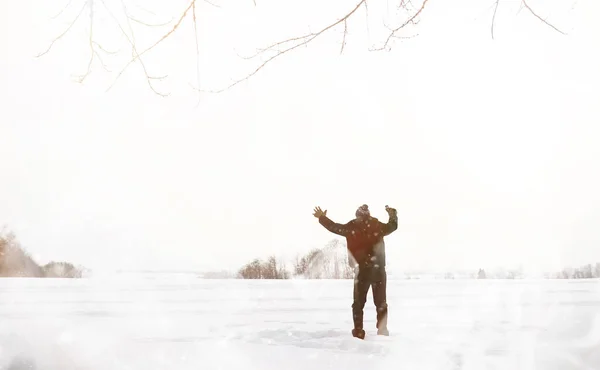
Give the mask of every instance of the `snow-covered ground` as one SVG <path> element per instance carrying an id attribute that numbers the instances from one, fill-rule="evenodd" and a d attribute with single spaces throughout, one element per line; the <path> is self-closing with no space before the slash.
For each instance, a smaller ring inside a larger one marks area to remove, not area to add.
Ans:
<path id="1" fill-rule="evenodd" d="M 75 280 L 61 279 L 0 279 L 0 369 L 68 370 L 73 369 L 176 369 L 239 370 L 332 369 L 447 370 L 526 369 L 545 370 L 600 369 L 600 284 L 599 280 L 577 281 L 524 280 L 506 281 L 489 280 L 451 281 L 393 280 L 389 282 L 390 338 L 376 337 L 374 333 L 374 307 L 370 299 L 366 307 L 367 340 L 361 341 L 350 337 L 352 281 L 289 280 L 285 281 L 202 280 L 188 274 L 152 276 L 133 275 Z"/>

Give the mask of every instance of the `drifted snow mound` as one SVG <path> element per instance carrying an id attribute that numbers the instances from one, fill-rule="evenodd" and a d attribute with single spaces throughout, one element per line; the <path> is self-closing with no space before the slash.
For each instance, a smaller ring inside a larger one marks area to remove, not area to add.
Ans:
<path id="1" fill-rule="evenodd" d="M 298 277 L 310 279 L 348 279 L 353 277 L 353 268 L 354 262 L 344 243 L 336 239 L 330 242 L 323 248 L 313 250 L 299 260 L 296 265 L 296 273 Z"/>
<path id="2" fill-rule="evenodd" d="M 16 326 L 12 325 L 3 326 L 0 335 L 0 370 L 99 370 L 116 368 L 111 356 L 121 344 L 116 339 L 106 340 L 107 336 L 100 333 L 91 337 L 85 330 L 64 330 L 60 324 L 44 322 L 35 318 L 30 318 L 27 323 Z M 85 340 L 77 340 L 83 335 L 87 335 Z"/>

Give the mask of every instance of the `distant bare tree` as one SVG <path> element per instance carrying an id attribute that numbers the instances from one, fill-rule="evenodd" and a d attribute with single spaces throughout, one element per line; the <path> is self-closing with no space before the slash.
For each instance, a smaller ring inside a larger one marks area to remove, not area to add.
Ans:
<path id="1" fill-rule="evenodd" d="M 319 258 L 318 256 L 322 253 L 320 248 L 315 248 L 310 251 L 305 255 L 301 257 L 297 257 L 294 266 L 294 271 L 296 275 L 303 275 L 307 274 L 312 263 L 314 261 Z"/>
<path id="2" fill-rule="evenodd" d="M 194 30 L 196 58 L 196 89 L 200 90 L 199 75 L 199 49 L 197 19 L 197 13 L 203 6 L 220 7 L 217 3 L 207 0 L 187 0 L 181 9 L 174 9 L 175 16 L 166 21 L 151 21 L 133 12 L 130 0 L 70 0 L 52 19 L 58 18 L 67 10 L 74 6 L 76 11 L 62 32 L 53 39 L 46 50 L 37 56 L 42 56 L 50 51 L 56 42 L 73 30 L 80 19 L 85 18 L 84 29 L 88 36 L 85 47 L 89 50 L 89 58 L 84 73 L 79 76 L 78 82 L 82 82 L 91 74 L 93 62 L 98 62 L 107 72 L 111 72 L 103 59 L 120 54 L 118 50 L 105 45 L 101 41 L 105 35 L 97 19 L 100 14 L 107 15 L 113 23 L 116 31 L 120 33 L 127 42 L 130 53 L 124 61 L 109 89 L 115 84 L 120 77 L 132 64 L 137 63 L 150 89 L 159 96 L 168 96 L 168 93 L 159 91 L 154 84 L 168 76 L 152 74 L 144 61 L 145 56 L 178 31 L 185 20 L 191 22 Z M 335 30 L 343 29 L 339 53 L 342 53 L 347 42 L 348 24 L 355 19 L 362 9 L 368 20 L 369 16 L 369 5 L 376 0 L 357 0 L 351 5 L 340 2 L 340 15 L 313 31 L 289 38 L 276 41 L 265 47 L 259 49 L 258 52 L 246 59 L 262 58 L 251 71 L 243 77 L 222 88 L 208 91 L 217 93 L 224 91 L 252 77 L 273 61 L 304 46 L 308 45 L 318 38 Z M 414 37 L 413 31 L 432 0 L 391 0 L 396 4 L 392 4 L 394 14 L 376 15 L 382 19 L 389 15 L 392 21 L 384 22 L 388 34 L 376 45 L 369 49 L 373 51 L 390 50 L 394 41 Z M 141 27 L 141 32 L 147 32 L 151 29 L 162 29 L 161 34 L 149 45 L 142 47 L 136 40 L 135 26 Z M 522 8 L 545 25 L 562 34 L 563 32 L 530 6 L 529 0 L 519 0 Z M 491 37 L 494 38 L 494 29 L 498 9 L 505 0 L 492 0 L 493 11 L 491 15 Z M 145 12 L 154 15 L 150 10 Z"/>
<path id="3" fill-rule="evenodd" d="M 284 264 L 280 262 L 273 256 L 271 256 L 266 261 L 262 261 L 257 258 L 243 267 L 238 272 L 238 277 L 245 279 L 289 279 L 290 275 L 286 269 Z"/>
<path id="4" fill-rule="evenodd" d="M 270 256 L 267 261 L 262 264 L 262 271 L 263 278 L 268 279 L 287 279 L 289 274 L 288 274 L 283 263 L 277 261 L 277 260 L 274 256 Z"/>
<path id="5" fill-rule="evenodd" d="M 567 267 L 563 269 L 563 270 L 556 274 L 557 278 L 562 279 L 591 279 L 600 277 L 600 263 L 596 263 L 595 265 L 589 264 L 577 268 Z"/>
<path id="6" fill-rule="evenodd" d="M 21 246 L 13 232 L 9 232 L 4 227 L 0 232 L 0 277 L 43 277 L 44 273 L 42 269 Z"/>
<path id="7" fill-rule="evenodd" d="M 5 227 L 0 229 L 0 277 L 34 277 L 39 278 L 44 277 L 81 278 L 83 274 L 84 268 L 67 262 L 51 262 L 41 267 L 19 243 L 14 233 L 9 231 Z"/>
<path id="8" fill-rule="evenodd" d="M 54 262 L 54 261 L 42 266 L 45 277 L 62 278 L 82 278 L 82 269 L 77 267 L 70 263 L 66 262 Z"/>
<path id="9" fill-rule="evenodd" d="M 346 249 L 346 246 L 338 240 L 334 239 L 328 243 L 325 247 L 313 249 L 300 258 L 296 258 L 294 271 L 297 276 L 301 276 L 310 279 L 347 279 L 353 277 L 353 267 L 350 261 L 352 260 Z"/>
<path id="10" fill-rule="evenodd" d="M 238 274 L 241 278 L 246 279 L 262 279 L 262 273 L 261 264 L 260 260 L 256 259 L 246 265 L 239 270 Z"/>

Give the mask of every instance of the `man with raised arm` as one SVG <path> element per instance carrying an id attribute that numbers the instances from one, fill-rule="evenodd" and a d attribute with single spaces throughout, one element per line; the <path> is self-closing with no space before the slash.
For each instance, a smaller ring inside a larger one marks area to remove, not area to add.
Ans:
<path id="1" fill-rule="evenodd" d="M 396 230 L 398 225 L 397 212 L 394 208 L 386 207 L 389 218 L 388 223 L 382 223 L 377 218 L 371 217 L 369 207 L 365 204 L 356 209 L 355 218 L 345 224 L 335 223 L 326 216 L 327 210 L 323 211 L 320 207 L 316 207 L 313 214 L 328 231 L 346 238 L 348 252 L 355 261 L 357 266 L 354 281 L 354 286 L 352 310 L 354 325 L 351 335 L 364 340 L 365 334 L 363 327 L 363 311 L 368 291 L 372 286 L 374 303 L 377 310 L 377 335 L 389 335 L 387 324 L 388 308 L 386 296 L 386 284 L 387 278 L 385 256 L 385 244 L 383 238 Z"/>

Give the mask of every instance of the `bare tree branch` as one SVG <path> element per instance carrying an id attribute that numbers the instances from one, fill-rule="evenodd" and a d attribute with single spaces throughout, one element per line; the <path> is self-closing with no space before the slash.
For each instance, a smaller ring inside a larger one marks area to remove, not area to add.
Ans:
<path id="1" fill-rule="evenodd" d="M 86 73 L 77 77 L 77 82 L 82 83 L 90 74 L 92 70 L 92 66 L 94 61 L 97 57 L 102 67 L 107 71 L 110 71 L 95 48 L 96 47 L 106 54 L 114 54 L 114 52 L 110 52 L 103 48 L 99 43 L 94 40 L 94 0 L 86 0 L 83 6 L 73 21 L 71 21 L 65 31 L 55 38 L 44 52 L 40 53 L 35 57 L 40 57 L 48 53 L 56 42 L 66 35 L 78 20 L 87 6 L 89 9 L 89 23 L 88 46 L 90 56 L 87 65 Z M 55 16 L 53 18 L 60 16 L 68 7 L 72 3 L 69 1 L 67 5 Z"/>
<path id="2" fill-rule="evenodd" d="M 547 21 L 541 17 L 530 7 L 526 1 L 527 0 L 522 0 L 522 4 L 528 11 L 542 22 L 556 31 L 564 35 L 566 35 L 566 33 L 565 33 Z"/>
<path id="3" fill-rule="evenodd" d="M 149 47 L 144 50 L 140 53 L 136 53 L 133 57 L 118 74 L 115 80 L 109 89 L 113 86 L 128 67 L 146 53 L 150 51 L 166 39 L 176 31 L 186 17 L 189 10 L 195 6 L 196 0 L 191 0 L 191 1 L 187 8 L 186 8 L 176 24 L 174 25 L 172 29 L 162 36 L 162 37 Z"/>
<path id="4" fill-rule="evenodd" d="M 408 9 L 414 6 L 413 5 L 411 1 L 412 0 L 401 0 L 400 4 L 398 5 L 398 9 Z"/>
<path id="5" fill-rule="evenodd" d="M 53 20 L 57 18 L 71 5 L 72 1 L 73 0 L 69 0 L 67 4 L 62 8 L 61 9 L 57 14 L 49 18 Z"/>
<path id="6" fill-rule="evenodd" d="M 101 45 L 95 41 L 93 41 L 93 44 L 98 47 L 101 51 L 107 54 L 112 55 L 119 53 L 119 50 L 115 51 L 109 51 L 107 50 Z"/>
<path id="7" fill-rule="evenodd" d="M 423 2 L 416 12 L 409 18 L 399 26 L 390 30 L 391 31 L 386 40 L 382 46 L 372 50 L 379 51 L 384 50 L 388 48 L 388 45 L 391 39 L 398 38 L 396 33 L 403 29 L 410 24 L 416 24 L 416 19 L 421 13 L 424 9 L 428 1 L 429 0 L 423 0 Z"/>
<path id="8" fill-rule="evenodd" d="M 196 53 L 196 70 L 197 68 L 196 74 L 197 84 L 198 90 L 200 87 L 200 53 L 199 48 L 198 33 L 197 26 L 196 11 L 196 7 L 194 3 L 192 11 L 195 37 Z M 197 104 L 199 104 L 200 103 L 200 99 L 199 99 Z"/>
<path id="9" fill-rule="evenodd" d="M 344 27 L 343 38 L 341 46 L 340 54 L 342 54 L 343 53 L 346 42 L 347 30 L 347 20 L 344 20 Z"/>
<path id="10" fill-rule="evenodd" d="M 153 24 L 142 21 L 128 14 L 127 13 L 127 18 L 132 21 L 145 26 L 150 27 L 161 27 L 165 26 L 169 24 L 174 20 L 172 19 L 171 19 L 168 21 L 161 23 Z"/>
<path id="11" fill-rule="evenodd" d="M 286 39 L 272 44 L 265 48 L 260 49 L 253 55 L 243 59 L 251 59 L 269 52 L 275 52 L 275 54 L 269 57 L 255 69 L 243 78 L 235 81 L 224 88 L 216 90 L 210 90 L 206 92 L 219 93 L 225 91 L 250 78 L 260 71 L 268 64 L 277 58 L 302 46 L 305 46 L 324 33 L 334 28 L 342 23 L 344 24 L 344 28 L 340 54 L 343 53 L 346 44 L 348 20 L 353 16 L 360 7 L 364 5 L 368 16 L 368 8 L 366 0 L 360 0 L 355 7 L 338 20 L 326 26 L 317 32 L 310 32 L 305 35 Z M 374 50 L 382 50 L 386 48 L 392 39 L 399 39 L 412 38 L 396 35 L 399 31 L 409 25 L 416 25 L 418 16 L 421 14 L 428 0 L 423 0 L 421 7 L 416 10 L 406 21 L 396 28 L 390 28 L 390 33 L 382 47 Z M 409 0 L 401 0 L 400 7 L 407 9 L 413 5 Z"/>
<path id="12" fill-rule="evenodd" d="M 69 23 L 68 27 L 66 28 L 64 32 L 63 32 L 53 40 L 47 49 L 43 52 L 35 56 L 38 58 L 48 53 L 56 42 L 62 38 L 65 34 L 69 32 L 69 31 L 74 25 L 77 21 L 85 9 L 85 8 L 87 4 L 87 0 L 86 2 L 76 16 L 73 21 Z"/>
<path id="13" fill-rule="evenodd" d="M 497 12 L 499 5 L 500 0 L 495 0 L 495 5 L 492 19 L 491 26 L 491 38 L 494 39 L 494 28 L 495 20 Z"/>
<path id="14" fill-rule="evenodd" d="M 276 54 L 268 58 L 253 71 L 245 77 L 234 82 L 225 88 L 217 90 L 199 90 L 207 92 L 218 93 L 228 90 L 238 84 L 247 80 L 264 68 L 267 64 L 281 56 L 298 48 L 306 45 L 331 29 L 342 23 L 347 21 L 367 0 L 361 0 L 353 9 L 338 20 L 326 26 L 316 33 L 314 31 L 303 36 L 292 38 L 278 42 L 264 49 L 256 55 L 259 55 L 264 52 L 271 51 L 276 51 Z M 273 50 L 275 47 L 294 42 L 295 41 L 300 41 L 293 45 L 288 46 L 281 50 Z"/>
<path id="15" fill-rule="evenodd" d="M 218 5 L 213 3 L 212 2 L 208 0 L 204 0 L 204 2 L 217 8 L 221 8 L 222 7 Z M 256 6 L 256 3 L 255 4 Z"/>
<path id="16" fill-rule="evenodd" d="M 367 31 L 367 35 L 368 39 L 370 39 L 370 35 L 369 18 L 369 10 L 367 1 L 364 2 L 365 12 L 365 19 Z"/>
<path id="17" fill-rule="evenodd" d="M 393 36 L 394 39 L 401 40 L 407 40 L 412 39 L 418 37 L 419 34 L 417 32 L 417 34 L 406 36 L 396 36 L 398 35 Z"/>
<path id="18" fill-rule="evenodd" d="M 118 20 L 111 11 L 106 4 L 104 0 L 101 0 L 105 8 L 109 14 L 117 24 L 123 34 L 129 42 L 132 47 L 132 56 L 134 55 L 135 35 L 133 28 L 131 24 L 132 17 L 129 16 L 129 12 L 124 0 L 121 0 L 121 4 L 125 17 L 127 25 L 131 34 L 131 40 L 123 28 Z"/>
<path id="19" fill-rule="evenodd" d="M 141 6 L 134 1 L 132 1 L 134 6 L 138 8 L 138 9 L 151 15 L 155 16 L 158 15 L 154 12 Z"/>
<path id="20" fill-rule="evenodd" d="M 201 3 L 196 0 L 185 0 L 187 4 L 178 15 L 167 22 L 152 22 L 132 15 L 127 8 L 125 1 L 131 2 L 140 9 L 149 14 L 157 15 L 135 4 L 136 0 L 120 0 L 125 19 L 120 21 L 106 4 L 105 0 L 100 0 L 131 48 L 131 54 L 114 78 L 107 91 L 115 85 L 132 64 L 139 62 L 150 89 L 159 96 L 168 96 L 168 94 L 158 92 L 153 83 L 168 76 L 151 76 L 145 62 L 147 53 L 155 49 L 180 28 L 186 18 L 192 18 L 196 55 L 196 86 L 191 86 L 198 91 L 206 91 L 200 89 L 200 51 L 197 12 Z M 345 52 L 349 36 L 349 21 L 363 5 L 365 9 L 366 23 L 370 43 L 369 5 L 366 0 L 355 0 L 355 5 L 340 18 L 329 23 L 316 31 L 310 30 L 302 35 L 285 39 L 259 49 L 252 55 L 240 58 L 251 60 L 257 57 L 265 57 L 244 77 L 234 81 L 224 88 L 205 92 L 217 93 L 225 91 L 251 78 L 276 59 L 295 50 L 306 46 L 324 34 L 343 24 L 343 30 L 340 48 L 340 55 Z M 103 47 L 97 38 L 100 29 L 94 14 L 97 9 L 93 0 L 83 0 L 84 5 L 62 33 L 55 37 L 46 50 L 36 56 L 38 58 L 50 52 L 56 42 L 63 38 L 72 29 L 88 6 L 90 11 L 89 32 L 86 42 L 89 54 L 86 72 L 78 79 L 82 83 L 92 72 L 95 60 L 108 72 L 110 71 L 103 58 L 115 56 L 119 51 L 110 51 Z M 393 40 L 413 38 L 417 35 L 407 35 L 404 31 L 416 26 L 429 0 L 394 0 L 395 7 L 388 6 L 388 11 L 400 13 L 395 15 L 395 21 L 389 26 L 384 22 L 388 32 L 380 47 L 368 49 L 372 51 L 390 50 Z M 160 37 L 143 50 L 138 46 L 132 23 L 154 28 L 167 27 L 172 24 Z M 542 22 L 556 31 L 564 35 L 565 33 L 543 18 L 529 6 L 528 0 L 520 0 L 520 9 L 525 9 Z M 495 39 L 495 23 L 501 0 L 492 0 L 493 12 L 490 29 L 492 39 Z M 58 18 L 72 5 L 73 1 L 68 0 L 67 4 L 51 19 Z M 218 9 L 220 6 L 211 0 L 199 0 Z M 256 8 L 258 0 L 252 0 Z"/>
<path id="21" fill-rule="evenodd" d="M 175 32 L 189 13 L 190 9 L 193 9 L 194 32 L 196 33 L 196 47 L 197 59 L 198 79 L 199 81 L 199 44 L 197 35 L 198 29 L 197 25 L 196 10 L 197 3 L 196 0 L 190 0 L 188 5 L 174 25 L 172 29 L 167 32 L 157 41 L 149 47 L 138 53 L 138 51 L 131 21 L 149 27 L 161 27 L 173 22 L 171 21 L 162 23 L 158 22 L 154 23 L 142 20 L 130 14 L 123 0 L 121 2 L 129 30 L 129 34 L 123 28 L 121 23 L 109 8 L 104 0 L 101 0 L 103 6 L 115 22 L 123 35 L 131 46 L 132 50 L 131 59 L 117 75 L 115 81 L 109 86 L 108 90 L 110 90 L 129 66 L 135 62 L 139 61 L 148 83 L 152 91 L 161 96 L 167 96 L 168 94 L 158 92 L 154 87 L 152 82 L 166 78 L 168 76 L 154 76 L 150 75 L 142 58 L 142 56 L 156 47 Z M 76 80 L 81 83 L 91 74 L 94 61 L 98 60 L 106 72 L 110 72 L 100 53 L 101 52 L 108 55 L 116 55 L 118 51 L 115 52 L 109 51 L 100 44 L 96 39 L 95 13 L 97 10 L 94 5 L 94 0 L 85 0 L 85 2 L 75 18 L 68 24 L 67 28 L 52 41 L 46 50 L 35 56 L 38 58 L 50 52 L 55 43 L 66 35 L 75 25 L 87 7 L 89 7 L 90 17 L 87 44 L 90 56 L 87 63 L 86 71 L 80 76 Z M 52 18 L 56 18 L 63 14 L 67 8 L 71 5 L 72 0 L 67 1 L 69 2 Z M 208 0 L 202 0 L 202 1 L 215 7 L 220 6 Z M 146 12 L 153 13 L 145 9 Z"/>
<path id="22" fill-rule="evenodd" d="M 91 72 L 91 67 L 93 62 L 96 55 L 94 48 L 93 38 L 94 22 L 94 0 L 87 0 L 87 4 L 89 7 L 89 16 L 90 20 L 89 23 L 89 31 L 88 44 L 90 51 L 90 58 L 87 66 L 87 70 L 85 74 L 81 76 L 80 75 L 77 82 L 82 83 L 85 79 Z"/>
<path id="23" fill-rule="evenodd" d="M 101 65 L 106 72 L 110 73 L 112 72 L 107 66 L 104 62 L 100 54 L 96 51 L 94 51 L 99 60 Z"/>
<path id="24" fill-rule="evenodd" d="M 135 42 L 135 36 L 132 28 L 129 22 L 129 17 L 127 22 L 131 33 L 131 38 L 129 36 L 111 10 L 109 9 L 104 0 L 101 0 L 106 10 L 116 23 L 122 33 L 130 44 L 132 48 L 132 54 L 133 58 L 137 58 L 141 65 L 149 87 L 156 94 L 162 97 L 168 96 L 170 94 L 161 93 L 156 90 L 152 84 L 152 81 L 165 79 L 168 76 L 151 76 L 148 72 L 146 67 L 143 61 L 137 51 L 137 48 Z M 116 79 L 109 87 L 107 91 L 111 89 L 115 85 Z M 122 4 L 126 13 L 126 8 L 123 2 Z"/>
<path id="25" fill-rule="evenodd" d="M 242 57 L 240 58 L 247 59 L 253 59 L 262 54 L 269 51 L 273 51 L 276 47 L 282 46 L 285 44 L 290 43 L 296 41 L 304 41 L 309 38 L 315 36 L 315 33 L 310 33 L 305 35 L 288 39 L 278 42 L 275 43 L 267 47 L 259 49 L 258 50 L 254 55 L 247 57 L 240 56 Z"/>

